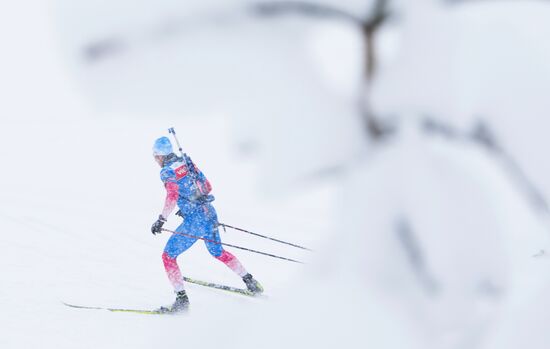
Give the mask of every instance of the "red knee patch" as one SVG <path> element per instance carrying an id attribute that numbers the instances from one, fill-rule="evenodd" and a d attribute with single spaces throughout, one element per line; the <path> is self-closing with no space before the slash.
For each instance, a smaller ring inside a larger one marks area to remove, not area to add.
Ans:
<path id="1" fill-rule="evenodd" d="M 166 252 L 165 251 L 162 255 L 162 259 L 165 266 L 174 264 L 176 263 L 176 259 L 170 257 L 168 253 Z"/>
<path id="2" fill-rule="evenodd" d="M 224 263 L 228 263 L 230 261 L 234 259 L 234 256 L 230 253 L 224 250 L 222 254 L 216 258 Z"/>

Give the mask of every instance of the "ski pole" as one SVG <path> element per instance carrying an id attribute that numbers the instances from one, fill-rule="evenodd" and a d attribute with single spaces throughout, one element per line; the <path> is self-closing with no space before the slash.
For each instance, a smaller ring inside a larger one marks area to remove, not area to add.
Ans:
<path id="1" fill-rule="evenodd" d="M 313 252 L 314 251 L 308 248 L 295 244 L 281 240 L 270 237 L 256 233 L 240 228 L 228 225 L 229 224 L 220 223 L 217 225 L 224 227 L 225 231 L 225 228 L 229 228 L 242 232 L 273 241 L 284 244 L 288 245 L 301 249 Z"/>
<path id="2" fill-rule="evenodd" d="M 225 243 L 219 242 L 201 237 L 183 233 L 170 230 L 166 229 L 160 229 L 163 231 L 178 235 L 184 236 L 197 239 L 200 239 L 204 241 L 213 243 L 238 249 L 271 257 L 292 262 L 301 264 L 305 264 L 303 262 L 289 258 L 279 256 L 272 254 L 251 249 L 243 247 Z"/>

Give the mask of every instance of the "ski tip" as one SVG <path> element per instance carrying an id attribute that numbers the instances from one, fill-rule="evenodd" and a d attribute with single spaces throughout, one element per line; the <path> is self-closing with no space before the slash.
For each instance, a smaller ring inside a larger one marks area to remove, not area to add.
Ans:
<path id="1" fill-rule="evenodd" d="M 104 308 L 98 307 L 94 307 L 78 305 L 73 304 L 62 301 L 61 303 L 66 306 L 68 307 L 80 309 L 95 309 L 99 310 Z"/>

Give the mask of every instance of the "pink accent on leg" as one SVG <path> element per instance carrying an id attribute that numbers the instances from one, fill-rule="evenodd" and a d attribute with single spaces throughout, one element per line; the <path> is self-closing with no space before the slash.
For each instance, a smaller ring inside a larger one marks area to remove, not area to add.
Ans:
<path id="1" fill-rule="evenodd" d="M 164 251 L 162 258 L 167 275 L 170 281 L 174 288 L 175 292 L 183 291 L 184 289 L 183 279 L 179 268 L 176 259 L 172 258 Z"/>
<path id="2" fill-rule="evenodd" d="M 233 271 L 238 275 L 241 277 L 246 276 L 247 272 L 240 262 L 235 256 L 228 252 L 224 250 L 222 254 L 216 258 L 225 264 Z"/>

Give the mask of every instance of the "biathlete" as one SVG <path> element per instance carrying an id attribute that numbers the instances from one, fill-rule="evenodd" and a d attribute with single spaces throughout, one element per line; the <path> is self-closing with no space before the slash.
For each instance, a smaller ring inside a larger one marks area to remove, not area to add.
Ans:
<path id="1" fill-rule="evenodd" d="M 180 157 L 175 154 L 170 140 L 166 137 L 161 137 L 155 141 L 153 148 L 153 154 L 156 161 L 161 167 L 160 177 L 163 182 L 167 192 L 164 207 L 156 222 L 152 226 L 151 230 L 154 235 L 161 233 L 163 225 L 177 204 L 180 210 L 177 214 L 183 217 L 183 222 L 176 230 L 176 234 L 172 235 L 165 246 L 162 258 L 168 278 L 172 285 L 176 294 L 176 299 L 171 307 L 161 309 L 172 312 L 177 312 L 185 310 L 189 307 L 189 300 L 184 287 L 183 278 L 176 260 L 178 256 L 184 252 L 200 238 L 204 239 L 207 250 L 214 257 L 225 264 L 233 271 L 242 278 L 248 290 L 256 294 L 263 293 L 263 288 L 243 266 L 237 258 L 222 247 L 218 227 L 218 221 L 216 212 L 212 204 L 214 197 L 210 194 L 212 187 L 204 175 L 186 155 Z"/>

